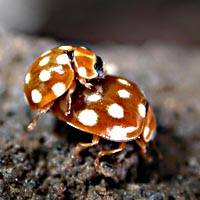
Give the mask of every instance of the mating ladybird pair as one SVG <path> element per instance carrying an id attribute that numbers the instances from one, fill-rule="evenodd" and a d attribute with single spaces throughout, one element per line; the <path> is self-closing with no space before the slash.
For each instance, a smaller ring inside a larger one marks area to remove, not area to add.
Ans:
<path id="1" fill-rule="evenodd" d="M 65 112 L 70 114 L 71 100 L 71 96 L 75 89 L 77 80 L 86 87 L 91 88 L 91 84 L 87 81 L 96 78 L 102 78 L 104 75 L 103 69 L 103 65 L 102 61 L 100 57 L 95 55 L 95 53 L 83 47 L 62 46 L 45 52 L 35 60 L 29 68 L 29 70 L 25 77 L 25 83 L 24 88 L 25 98 L 32 109 L 39 111 L 30 124 L 29 123 L 28 129 L 31 130 L 35 127 L 37 121 L 41 114 L 45 113 L 51 108 L 54 103 L 55 99 L 56 99 L 66 93 L 65 97 L 67 106 Z"/>
<path id="2" fill-rule="evenodd" d="M 110 150 L 104 150 L 99 152 L 95 161 L 95 166 L 98 171 L 99 160 L 102 156 L 111 154 L 124 150 L 126 142 L 133 140 L 138 144 L 142 152 L 146 153 L 146 144 L 155 137 L 156 121 L 152 108 L 139 88 L 136 84 L 125 79 L 118 77 L 108 75 L 104 77 L 103 64 L 101 58 L 95 55 L 95 53 L 83 47 L 62 46 L 51 50 L 44 53 L 34 61 L 25 77 L 25 83 L 24 90 L 27 101 L 32 109 L 39 110 L 28 127 L 29 131 L 33 129 L 39 117 L 44 113 L 51 109 L 55 116 L 72 126 L 81 130 L 92 134 L 93 138 L 91 143 L 79 143 L 75 149 L 74 155 L 78 155 L 81 150 L 98 144 L 101 137 L 119 143 L 118 148 Z M 77 79 L 81 83 L 78 87 Z"/>

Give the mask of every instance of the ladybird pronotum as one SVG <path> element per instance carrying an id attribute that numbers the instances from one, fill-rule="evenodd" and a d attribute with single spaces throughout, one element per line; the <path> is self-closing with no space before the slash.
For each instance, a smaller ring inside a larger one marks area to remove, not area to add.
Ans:
<path id="1" fill-rule="evenodd" d="M 66 93 L 65 97 L 66 99 L 66 103 L 65 114 L 70 113 L 71 103 L 71 96 L 75 89 L 77 80 L 87 88 L 91 88 L 92 84 L 87 81 L 96 78 L 104 78 L 103 63 L 101 58 L 92 51 L 84 47 L 66 46 L 60 46 L 60 47 L 49 50 L 45 52 L 37 58 L 34 61 L 30 66 L 28 71 L 25 77 L 24 86 L 24 90 L 25 98 L 31 109 L 38 110 L 37 114 L 29 125 L 27 129 L 31 130 L 36 126 L 37 121 L 42 114 L 47 112 L 52 106 L 57 98 L 61 96 Z"/>
<path id="2" fill-rule="evenodd" d="M 75 155 L 78 155 L 81 150 L 98 144 L 101 137 L 111 141 L 118 142 L 119 146 L 117 149 L 100 151 L 95 160 L 95 166 L 98 171 L 99 165 L 99 160 L 102 156 L 111 154 L 124 150 L 126 142 L 134 140 L 140 147 L 142 152 L 145 153 L 147 143 L 155 137 L 156 121 L 152 107 L 150 106 L 143 93 L 136 84 L 125 79 L 118 77 L 107 75 L 105 78 L 94 84 L 94 88 L 91 90 L 82 86 L 76 90 L 72 97 L 72 102 L 71 113 L 68 115 L 65 114 L 66 106 L 66 99 L 64 95 L 58 99 L 52 108 L 52 112 L 61 120 L 72 126 L 88 133 L 93 134 L 93 138 L 91 143 L 79 143 L 75 149 Z"/>

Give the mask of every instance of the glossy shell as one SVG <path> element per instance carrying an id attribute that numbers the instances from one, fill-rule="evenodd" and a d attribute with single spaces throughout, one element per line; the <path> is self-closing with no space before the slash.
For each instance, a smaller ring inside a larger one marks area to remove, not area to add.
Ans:
<path id="1" fill-rule="evenodd" d="M 143 132 L 143 138 L 145 142 L 149 142 L 149 141 L 154 139 L 156 134 L 156 119 L 152 108 L 150 104 L 148 108 L 146 120 Z"/>
<path id="2" fill-rule="evenodd" d="M 60 49 L 73 52 L 72 58 L 71 59 L 73 60 L 75 72 L 76 71 L 80 77 L 87 79 L 91 79 L 97 77 L 98 75 L 94 67 L 96 62 L 96 56 L 94 52 L 90 50 L 85 48 L 86 47 L 79 47 L 65 46 L 61 46 Z"/>
<path id="3" fill-rule="evenodd" d="M 60 119 L 73 126 L 79 129 L 92 134 L 98 135 L 109 140 L 116 141 L 116 142 L 127 141 L 135 139 L 143 133 L 145 125 L 155 128 L 154 123 L 155 118 L 152 114 L 151 109 L 149 109 L 149 105 L 143 94 L 136 84 L 125 79 L 117 77 L 111 76 L 106 76 L 105 79 L 99 82 L 95 82 L 95 88 L 92 90 L 82 87 L 78 88 L 72 99 L 72 106 L 70 115 L 66 116 L 64 112 L 66 104 L 65 99 L 65 95 L 58 99 L 52 108 L 53 113 Z M 148 110 L 151 118 L 147 119 L 147 114 Z"/>
<path id="4" fill-rule="evenodd" d="M 32 109 L 44 109 L 50 106 L 53 101 L 62 95 L 68 90 L 72 83 L 76 78 L 80 77 L 84 79 L 91 79 L 97 77 L 98 75 L 97 71 L 95 70 L 96 56 L 92 51 L 82 47 L 64 46 L 60 46 L 62 47 L 55 48 L 44 53 L 36 59 L 30 67 L 25 77 L 24 91 L 25 97 L 28 103 Z"/>
<path id="5" fill-rule="evenodd" d="M 49 105 L 53 101 L 60 96 L 65 93 L 72 83 L 74 79 L 74 71 L 71 65 L 70 60 L 67 54 L 61 49 L 56 48 L 46 52 L 36 59 L 30 67 L 28 72 L 25 77 L 24 92 L 27 100 L 29 104 L 32 109 L 42 109 Z"/>

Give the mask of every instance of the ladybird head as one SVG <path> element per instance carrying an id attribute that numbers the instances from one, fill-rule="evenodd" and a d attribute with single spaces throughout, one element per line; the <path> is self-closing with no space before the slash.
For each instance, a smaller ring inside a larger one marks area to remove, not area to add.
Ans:
<path id="1" fill-rule="evenodd" d="M 103 67 L 103 62 L 101 58 L 102 57 L 96 56 L 96 64 L 95 62 L 94 68 L 96 71 L 98 75 L 97 78 L 104 78 L 105 75 Z"/>
<path id="2" fill-rule="evenodd" d="M 99 78 L 103 78 L 104 76 L 103 63 L 102 59 L 98 56 L 92 51 L 83 47 L 77 47 L 73 52 L 73 59 L 75 67 L 75 69 L 80 77 L 90 80 L 90 79 Z"/>

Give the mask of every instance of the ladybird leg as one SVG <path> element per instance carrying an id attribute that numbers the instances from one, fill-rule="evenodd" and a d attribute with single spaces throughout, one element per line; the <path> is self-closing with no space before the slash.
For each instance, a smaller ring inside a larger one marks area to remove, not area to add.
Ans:
<path id="1" fill-rule="evenodd" d="M 145 141 L 141 138 L 138 138 L 135 140 L 138 145 L 140 148 L 142 154 L 146 154 L 147 149 L 146 151 L 146 145 Z"/>
<path id="2" fill-rule="evenodd" d="M 106 155 L 110 155 L 121 151 L 126 147 L 126 143 L 125 142 L 121 142 L 120 141 L 119 146 L 117 149 L 107 150 L 100 151 L 96 157 L 94 164 L 95 166 L 95 168 L 98 172 L 100 161 L 99 163 L 100 158 Z"/>
<path id="3" fill-rule="evenodd" d="M 147 150 L 147 144 L 142 138 L 138 138 L 135 140 L 138 145 L 140 148 L 140 152 L 143 158 L 149 161 L 153 160 L 152 159 L 151 156 L 150 156 L 146 154 Z"/>
<path id="4" fill-rule="evenodd" d="M 91 83 L 87 83 L 86 81 L 87 80 L 81 77 L 78 77 L 79 82 L 86 87 L 86 88 L 91 89 L 93 85 Z"/>
<path id="5" fill-rule="evenodd" d="M 161 152 L 158 148 L 154 141 L 150 141 L 150 143 L 157 154 L 159 159 L 162 160 L 163 158 L 163 156 Z"/>
<path id="6" fill-rule="evenodd" d="M 65 96 L 66 100 L 65 101 L 61 101 L 60 106 L 61 106 L 63 111 L 64 111 L 66 116 L 70 114 L 71 108 L 72 99 L 71 97 L 75 90 L 76 86 L 76 81 L 73 81 L 73 82 L 68 90 L 66 97 Z"/>
<path id="7" fill-rule="evenodd" d="M 38 111 L 31 121 L 27 127 L 28 132 L 29 131 L 32 131 L 35 127 L 36 126 L 38 121 L 41 117 L 43 115 L 47 112 L 49 111 L 53 104 L 52 102 L 49 106 L 44 109 Z"/>
<path id="8" fill-rule="evenodd" d="M 76 146 L 74 151 L 72 157 L 79 156 L 79 153 L 83 150 L 87 148 L 91 147 L 98 144 L 100 139 L 100 137 L 96 135 L 93 135 L 93 138 L 91 143 L 78 143 L 77 146 Z"/>

